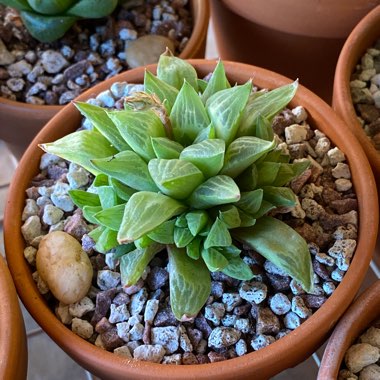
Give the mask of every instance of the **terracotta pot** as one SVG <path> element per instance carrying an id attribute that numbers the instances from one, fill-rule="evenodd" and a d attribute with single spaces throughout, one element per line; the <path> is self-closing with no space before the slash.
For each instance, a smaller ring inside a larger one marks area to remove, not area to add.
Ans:
<path id="1" fill-rule="evenodd" d="M 254 64 L 280 73 L 294 79 L 299 78 L 301 83 L 329 102 L 331 100 L 334 71 L 337 60 L 345 39 L 355 25 L 366 13 L 379 4 L 378 0 L 247 0 L 211 0 L 212 17 L 216 35 L 217 47 L 222 59 L 226 59 Z"/>
<path id="2" fill-rule="evenodd" d="M 27 372 L 27 347 L 25 329 L 23 319 L 19 305 L 19 303 L 13 281 L 5 261 L 0 252 L 0 343 L 0 350 L 1 354 L 0 365 L 0 379 L 4 379 L 25 380 Z"/>
<path id="3" fill-rule="evenodd" d="M 349 36 L 341 52 L 336 69 L 334 82 L 333 101 L 333 107 L 346 123 L 360 143 L 366 153 L 372 167 L 378 187 L 380 186 L 380 153 L 375 149 L 358 121 L 351 97 L 350 86 L 350 79 L 356 65 L 360 60 L 366 50 L 374 44 L 376 40 L 380 38 L 380 6 L 378 6 L 362 19 Z"/>
<path id="4" fill-rule="evenodd" d="M 369 288 L 351 305 L 337 325 L 329 340 L 323 356 L 318 375 L 318 380 L 332 380 L 337 378 L 343 358 L 348 348 L 353 344 L 357 337 L 361 335 L 366 329 L 370 327 L 372 323 L 380 317 L 380 281 L 378 281 Z"/>
<path id="5" fill-rule="evenodd" d="M 109 379 L 127 378 L 132 379 L 203 379 L 266 379 L 306 359 L 327 337 L 330 330 L 353 299 L 366 273 L 376 241 L 378 225 L 378 207 L 376 189 L 370 166 L 362 149 L 351 133 L 347 133 L 347 128 L 327 104 L 301 85 L 291 105 L 302 104 L 308 111 L 310 124 L 321 129 L 346 154 L 352 173 L 352 179 L 358 198 L 360 221 L 358 246 L 350 268 L 335 292 L 316 313 L 292 333 L 263 349 L 245 356 L 222 362 L 202 365 L 180 366 L 166 366 L 145 362 L 128 361 L 94 346 L 73 333 L 58 320 L 37 289 L 31 275 L 31 269 L 22 255 L 25 244 L 20 231 L 21 225 L 21 217 L 25 200 L 25 191 L 31 180 L 38 172 L 40 158 L 43 152 L 36 145 L 40 143 L 50 142 L 76 130 L 80 124 L 81 116 L 72 104 L 68 105 L 46 125 L 29 146 L 18 167 L 9 190 L 4 227 L 6 252 L 10 268 L 20 296 L 30 313 L 56 343 L 80 364 L 99 377 Z M 289 83 L 289 79 L 263 69 L 248 65 L 229 62 L 225 62 L 226 71 L 231 82 L 243 83 L 253 76 L 256 85 L 266 88 L 274 88 Z M 138 68 L 124 73 L 98 85 L 81 95 L 78 100 L 85 100 L 108 88 L 115 81 L 127 81 L 131 83 L 142 83 L 145 68 Z M 215 62 L 204 60 L 190 60 L 201 77 L 212 71 L 215 66 Z M 151 65 L 147 68 L 155 72 L 155 66 Z"/>
<path id="6" fill-rule="evenodd" d="M 0 97 L 0 138 L 7 142 L 10 149 L 16 158 L 20 159 L 25 150 L 34 137 L 45 124 L 59 111 L 65 106 L 56 105 L 52 106 L 46 105 L 41 106 L 13 101 Z M 202 0 L 190 0 L 193 13 L 194 25 L 192 34 L 185 48 L 179 56 L 184 59 L 193 58 L 204 58 L 209 18 L 210 14 L 208 1 Z"/>

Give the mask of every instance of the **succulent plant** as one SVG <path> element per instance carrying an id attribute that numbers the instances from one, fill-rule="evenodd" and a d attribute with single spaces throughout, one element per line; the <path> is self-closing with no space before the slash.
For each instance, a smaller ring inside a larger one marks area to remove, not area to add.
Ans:
<path id="1" fill-rule="evenodd" d="M 118 4 L 118 0 L 109 0 L 105 1 L 93 0 L 6 0 L 0 0 L 0 4 L 12 7 L 18 10 L 25 26 L 32 36 L 41 42 L 51 42 L 63 36 L 72 26 L 78 19 L 101 18 L 111 14 Z"/>
<path id="2" fill-rule="evenodd" d="M 298 86 L 297 82 L 269 91 L 252 91 L 252 81 L 231 87 L 226 77 L 223 64 L 219 61 L 209 81 L 198 79 L 195 69 L 187 62 L 175 57 L 168 51 L 160 57 L 156 76 L 146 70 L 143 91 L 125 99 L 123 110 L 110 110 L 86 103 L 77 102 L 76 107 L 93 124 L 93 129 L 77 131 L 54 142 L 40 145 L 45 151 L 81 165 L 96 177 L 88 190 L 70 190 L 72 201 L 83 210 L 84 218 L 99 226 L 88 234 L 95 240 L 97 250 L 104 253 L 112 250 L 120 260 L 120 269 L 123 286 L 130 286 L 136 283 L 153 257 L 166 248 L 169 260 L 169 276 L 171 307 L 177 319 L 184 320 L 194 317 L 205 303 L 210 293 L 210 272 L 219 271 L 240 280 L 250 281 L 254 276 L 250 268 L 240 256 L 239 242 L 248 245 L 300 282 L 305 290 L 311 290 L 313 282 L 311 260 L 307 244 L 301 236 L 284 222 L 266 214 L 279 206 L 295 206 L 297 197 L 286 184 L 299 175 L 308 167 L 308 162 L 289 163 L 289 157 L 278 148 L 271 126 L 272 118 L 284 108 L 293 97 Z"/>

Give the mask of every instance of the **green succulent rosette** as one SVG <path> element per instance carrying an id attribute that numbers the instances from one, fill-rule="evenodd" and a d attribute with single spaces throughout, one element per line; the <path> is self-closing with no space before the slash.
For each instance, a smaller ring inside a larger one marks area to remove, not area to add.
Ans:
<path id="1" fill-rule="evenodd" d="M 52 42 L 62 37 L 73 25 L 77 20 L 81 19 L 102 18 L 112 13 L 118 4 L 118 0 L 107 0 L 105 1 L 97 0 L 8 0 L 0 0 L 1 4 L 17 9 L 20 13 L 21 18 L 26 28 L 32 36 L 41 42 Z"/>
<path id="2" fill-rule="evenodd" d="M 121 278 L 124 286 L 131 286 L 137 282 L 152 258 L 166 248 L 169 259 L 169 276 L 171 307 L 177 319 L 186 320 L 195 317 L 210 295 L 211 281 L 210 272 L 220 271 L 236 279 L 247 281 L 254 277 L 251 269 L 240 256 L 241 250 L 233 243 L 237 241 L 251 247 L 302 284 L 305 290 L 310 291 L 313 285 L 313 273 L 308 245 L 300 235 L 285 223 L 267 215 L 269 211 L 281 206 L 295 206 L 297 197 L 286 185 L 308 167 L 308 162 L 290 163 L 290 157 L 278 149 L 271 125 L 272 120 L 292 99 L 297 89 L 297 82 L 269 91 L 252 91 L 252 82 L 230 87 L 222 62 L 218 62 L 208 82 L 198 79 L 195 69 L 188 63 L 167 52 L 160 57 L 156 76 L 146 70 L 144 81 L 144 91 L 126 99 L 124 110 L 109 110 L 85 103 L 76 102 L 76 107 L 93 125 L 93 130 L 77 131 L 54 142 L 41 145 L 44 150 L 82 166 L 96 177 L 89 190 L 71 190 L 70 196 L 89 222 L 99 226 L 89 233 L 96 243 L 96 249 L 103 253 L 113 250 L 120 259 Z"/>

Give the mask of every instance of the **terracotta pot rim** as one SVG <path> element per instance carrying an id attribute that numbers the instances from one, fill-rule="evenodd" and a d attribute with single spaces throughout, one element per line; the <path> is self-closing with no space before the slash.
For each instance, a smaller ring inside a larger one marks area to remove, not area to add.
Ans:
<path id="1" fill-rule="evenodd" d="M 318 375 L 318 380 L 323 380 L 329 378 L 337 378 L 339 370 L 345 354 L 347 350 L 361 333 L 365 331 L 374 321 L 380 317 L 380 279 L 368 288 L 360 296 L 348 309 L 337 325 L 327 344 L 323 357 Z M 372 313 L 372 317 L 368 318 L 369 317 Z"/>
<path id="2" fill-rule="evenodd" d="M 376 175 L 380 177 L 380 154 L 371 143 L 364 130 L 358 121 L 356 112 L 353 105 L 350 89 L 350 78 L 357 63 L 368 48 L 372 46 L 375 41 L 380 38 L 380 4 L 366 15 L 357 25 L 350 34 L 345 43 L 340 54 L 336 68 L 333 89 L 333 108 L 337 111 L 353 132 L 365 150 Z M 378 30 L 377 36 L 370 37 L 374 30 Z"/>
<path id="3" fill-rule="evenodd" d="M 27 150 L 17 169 L 9 191 L 4 225 L 6 250 L 11 271 L 21 298 L 33 316 L 44 328 L 47 333 L 66 351 L 75 351 L 76 359 L 84 366 L 88 360 L 94 360 L 94 356 L 106 359 L 106 365 L 110 370 L 116 367 L 120 370 L 128 364 L 128 374 L 134 378 L 144 379 L 144 375 L 154 379 L 170 377 L 177 379 L 186 379 L 190 377 L 205 379 L 222 373 L 225 379 L 238 378 L 252 372 L 252 363 L 255 363 L 255 370 L 259 371 L 270 368 L 271 375 L 297 363 L 295 359 L 290 360 L 283 355 L 284 351 L 295 352 L 307 341 L 312 341 L 314 346 L 319 345 L 337 320 L 337 315 L 348 307 L 358 289 L 361 282 L 364 277 L 371 258 L 370 254 L 375 246 L 378 223 L 378 207 L 375 183 L 366 157 L 361 147 L 350 132 L 346 132 L 344 123 L 338 118 L 327 104 L 301 85 L 292 104 L 302 104 L 312 112 L 310 123 L 317 116 L 323 124 L 337 126 L 331 132 L 335 144 L 343 147 L 354 175 L 353 180 L 359 200 L 359 210 L 362 216 L 359 226 L 359 236 L 357 252 L 353 259 L 351 267 L 334 293 L 316 313 L 293 332 L 266 348 L 228 361 L 203 365 L 181 366 L 164 366 L 151 363 L 126 360 L 104 351 L 75 335 L 62 324 L 44 302 L 39 294 L 34 292 L 31 300 L 29 286 L 34 287 L 30 281 L 30 269 L 20 255 L 23 243 L 20 231 L 20 217 L 23 205 L 24 197 L 20 192 L 20 181 L 23 185 L 23 172 L 30 169 L 30 163 L 38 151 L 36 145 L 47 140 L 48 136 L 55 128 L 56 123 L 65 121 L 69 115 L 73 114 L 75 107 L 71 104 L 67 106 L 49 122 L 35 138 Z M 247 79 L 251 76 L 258 86 L 271 88 L 292 82 L 288 78 L 254 66 L 225 61 L 226 72 L 229 76 Z M 189 60 L 196 68 L 206 74 L 214 68 L 215 60 Z M 144 68 L 138 68 L 119 75 L 106 82 L 107 86 L 125 76 L 142 78 Z M 83 93 L 78 99 L 84 100 L 103 90 L 106 85 L 103 83 Z M 313 353 L 309 347 L 301 350 L 304 356 Z M 368 237 L 368 229 L 364 225 L 372 227 L 374 233 Z M 321 336 L 317 337 L 311 331 L 322 331 Z M 148 69 L 152 70 L 156 65 L 149 65 Z M 70 337 L 71 345 L 65 338 Z"/>
<path id="4" fill-rule="evenodd" d="M 203 42 L 207 34 L 207 26 L 209 21 L 210 11 L 208 0 L 191 0 L 198 5 L 193 8 L 193 31 L 184 50 L 180 53 L 179 57 L 183 59 L 191 58 L 196 51 L 201 48 Z M 25 108 L 27 112 L 43 112 L 47 111 L 52 112 L 57 112 L 63 109 L 66 105 L 39 105 L 31 104 L 19 101 L 10 100 L 0 96 L 0 107 L 2 103 L 5 107 L 18 108 Z"/>
<path id="5" fill-rule="evenodd" d="M 0 315 L 0 350 L 2 357 L 0 361 L 0 377 L 4 379 L 26 379 L 27 358 L 25 329 L 16 292 L 11 275 L 8 270 L 7 265 L 1 253 L 0 254 L 0 298 L 1 302 Z"/>

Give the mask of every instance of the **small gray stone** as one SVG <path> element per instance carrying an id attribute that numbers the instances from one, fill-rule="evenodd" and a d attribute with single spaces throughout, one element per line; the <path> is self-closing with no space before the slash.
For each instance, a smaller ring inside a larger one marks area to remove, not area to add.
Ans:
<path id="1" fill-rule="evenodd" d="M 260 282 L 243 282 L 239 290 L 239 293 L 241 297 L 249 302 L 253 302 L 257 304 L 261 303 L 266 298 L 267 294 L 267 286 L 264 284 Z"/>
<path id="2" fill-rule="evenodd" d="M 159 305 L 159 300 L 153 299 L 151 299 L 147 301 L 144 314 L 144 319 L 146 322 L 153 323 L 153 321 L 157 313 Z"/>
<path id="3" fill-rule="evenodd" d="M 205 307 L 205 318 L 209 320 L 215 324 L 215 325 L 219 325 L 220 323 L 221 318 L 224 316 L 225 312 L 225 308 L 224 304 L 215 302 Z"/>
<path id="4" fill-rule="evenodd" d="M 85 186 L 88 184 L 89 178 L 87 171 L 78 165 L 71 163 L 69 167 L 69 171 L 67 175 L 67 179 L 71 188 L 73 189 L 77 189 Z"/>
<path id="5" fill-rule="evenodd" d="M 180 365 L 182 364 L 182 355 L 180 354 L 174 354 L 172 355 L 164 356 L 164 357 L 161 364 L 165 364 Z"/>
<path id="6" fill-rule="evenodd" d="M 165 327 L 155 327 L 151 329 L 151 340 L 152 344 L 156 344 L 160 345 L 165 348 L 167 354 L 173 353 L 178 350 L 179 345 L 179 341 L 180 333 L 178 328 L 174 326 L 169 326 Z"/>
<path id="7" fill-rule="evenodd" d="M 39 208 L 35 200 L 31 199 L 27 199 L 26 202 L 22 215 L 22 221 L 26 221 L 30 216 L 34 216 L 39 214 Z"/>
<path id="8" fill-rule="evenodd" d="M 306 306 L 303 299 L 299 296 L 294 296 L 292 299 L 291 305 L 292 307 L 292 311 L 297 314 L 300 318 L 305 319 L 311 316 L 312 315 L 312 311 Z"/>
<path id="9" fill-rule="evenodd" d="M 115 349 L 114 349 L 113 353 L 116 355 L 127 358 L 132 358 L 132 356 L 130 351 L 128 347 L 129 346 L 124 345 L 124 346 L 119 347 Z"/>
<path id="10" fill-rule="evenodd" d="M 144 307 L 148 297 L 147 291 L 144 287 L 136 293 L 132 295 L 130 305 L 130 309 L 131 315 L 136 315 L 140 314 Z"/>
<path id="11" fill-rule="evenodd" d="M 360 344 L 355 344 L 350 347 L 347 351 L 344 359 L 347 367 L 352 373 L 357 373 L 367 366 L 375 363 L 379 360 L 380 356 L 380 349 L 369 344 L 365 343 L 358 343 Z"/>
<path id="12" fill-rule="evenodd" d="M 163 358 L 165 354 L 165 350 L 163 346 L 161 345 L 141 345 L 137 347 L 136 347 L 133 352 L 133 357 L 138 360 L 146 361 L 150 361 L 156 363 L 160 363 Z"/>
<path id="13" fill-rule="evenodd" d="M 105 90 L 97 95 L 96 99 L 100 101 L 101 102 L 103 106 L 110 108 L 114 106 L 115 104 L 115 100 L 110 90 Z"/>
<path id="14" fill-rule="evenodd" d="M 272 311 L 277 315 L 283 315 L 290 311 L 291 307 L 291 303 L 287 296 L 285 294 L 281 293 L 276 293 L 270 300 L 269 304 Z"/>
<path id="15" fill-rule="evenodd" d="M 42 231 L 42 227 L 41 225 L 40 218 L 37 216 L 30 216 L 25 222 L 22 226 L 21 229 L 24 238 L 27 243 L 31 243 L 33 239 L 41 235 Z"/>
<path id="16" fill-rule="evenodd" d="M 62 159 L 59 157 L 55 155 L 49 153 L 45 153 L 41 156 L 40 163 L 40 169 L 42 170 L 46 169 L 51 165 L 58 164 Z"/>
<path id="17" fill-rule="evenodd" d="M 226 314 L 221 320 L 222 325 L 226 327 L 232 327 L 234 326 L 236 321 L 238 317 L 236 315 Z"/>
<path id="18" fill-rule="evenodd" d="M 192 352 L 193 350 L 193 346 L 187 334 L 185 327 L 182 325 L 179 326 L 180 336 L 180 346 L 184 352 Z"/>
<path id="19" fill-rule="evenodd" d="M 334 291 L 336 288 L 333 282 L 324 282 L 322 286 L 324 291 L 326 295 L 331 295 Z"/>
<path id="20" fill-rule="evenodd" d="M 36 257 L 37 249 L 31 246 L 29 246 L 25 248 L 23 253 L 25 258 L 28 262 L 30 265 L 35 266 L 36 264 Z"/>
<path id="21" fill-rule="evenodd" d="M 226 308 L 227 313 L 228 312 L 232 311 L 235 307 L 241 304 L 242 300 L 239 294 L 240 293 L 224 293 L 222 296 L 222 301 L 224 304 Z"/>
<path id="22" fill-rule="evenodd" d="M 169 39 L 163 36 L 155 35 L 151 34 L 140 37 L 135 40 L 128 43 L 126 50 L 126 59 L 128 64 L 130 68 L 134 68 L 145 65 L 158 62 L 160 55 L 164 52 L 167 47 L 172 51 L 174 51 L 174 47 L 173 42 Z"/>
<path id="23" fill-rule="evenodd" d="M 25 85 L 25 81 L 21 78 L 9 78 L 6 83 L 9 89 L 13 91 L 14 92 L 18 92 L 22 90 L 23 89 Z"/>
<path id="24" fill-rule="evenodd" d="M 117 332 L 118 336 L 126 342 L 129 342 L 130 338 L 129 332 L 130 328 L 130 324 L 127 322 L 121 322 L 116 324 Z"/>
<path id="25" fill-rule="evenodd" d="M 92 335 L 94 331 L 93 327 L 88 321 L 81 319 L 77 318 L 73 318 L 71 328 L 74 333 L 78 335 L 84 339 L 89 339 Z"/>
<path id="26" fill-rule="evenodd" d="M 275 341 L 275 338 L 272 336 L 268 335 L 264 335 L 260 334 L 262 335 L 257 335 L 251 342 L 251 347 L 256 351 L 268 346 L 269 345 Z"/>
<path id="27" fill-rule="evenodd" d="M 234 328 L 226 327 L 216 327 L 211 333 L 208 339 L 208 343 L 209 347 L 220 348 L 228 347 L 235 344 L 240 339 L 241 333 L 240 331 Z"/>
<path id="28" fill-rule="evenodd" d="M 80 318 L 87 313 L 95 310 L 95 306 L 93 302 L 90 298 L 86 297 L 83 298 L 83 299 L 73 304 L 69 305 L 69 312 L 72 317 L 76 317 Z"/>
<path id="29" fill-rule="evenodd" d="M 126 95 L 125 92 L 127 84 L 126 82 L 116 82 L 111 85 L 110 90 L 113 96 L 117 99 L 119 99 Z"/>
<path id="30" fill-rule="evenodd" d="M 14 55 L 10 52 L 9 53 L 8 49 L 0 37 L 0 65 L 3 66 L 9 65 L 13 63 L 15 60 L 16 59 Z"/>
<path id="31" fill-rule="evenodd" d="M 52 205 L 47 204 L 44 208 L 42 219 L 45 224 L 50 225 L 48 226 L 54 225 L 60 221 L 64 214 L 64 212 L 59 208 Z"/>
<path id="32" fill-rule="evenodd" d="M 42 53 L 41 58 L 41 62 L 46 72 L 51 74 L 55 74 L 61 71 L 64 67 L 68 66 L 68 62 L 67 61 L 61 53 L 51 50 L 47 50 Z"/>
<path id="33" fill-rule="evenodd" d="M 284 318 L 284 323 L 285 327 L 291 330 L 293 330 L 300 326 L 301 324 L 301 320 L 299 316 L 295 313 L 294 312 L 290 312 L 286 314 Z"/>
<path id="34" fill-rule="evenodd" d="M 239 318 L 235 320 L 234 328 L 240 331 L 245 334 L 249 333 L 251 330 L 251 324 L 249 319 L 247 318 Z"/>
<path id="35" fill-rule="evenodd" d="M 113 304 L 111 304 L 110 309 L 109 323 L 116 323 L 125 321 L 129 319 L 130 318 L 130 314 L 128 308 L 126 304 L 124 304 L 117 306 Z"/>
<path id="36" fill-rule="evenodd" d="M 235 348 L 236 353 L 238 356 L 242 356 L 246 354 L 247 352 L 247 346 L 246 342 L 242 339 L 241 339 L 236 343 Z"/>
<path id="37" fill-rule="evenodd" d="M 137 341 L 143 339 L 144 327 L 141 323 L 138 322 L 131 328 L 129 332 L 131 342 L 132 341 Z"/>
<path id="38" fill-rule="evenodd" d="M 119 285 L 120 281 L 120 273 L 115 272 L 108 270 L 99 270 L 98 273 L 97 280 L 97 284 L 101 290 L 106 290 L 110 289 L 115 288 Z"/>
<path id="39" fill-rule="evenodd" d="M 125 28 L 124 28 L 119 31 L 119 35 L 120 39 L 125 41 L 126 40 L 134 40 L 137 38 L 137 34 L 138 35 L 136 30 Z"/>
<path id="40" fill-rule="evenodd" d="M 27 61 L 23 60 L 21 60 L 8 66 L 8 71 L 11 77 L 16 78 L 20 78 L 29 74 L 32 69 L 32 65 L 30 65 Z"/>

